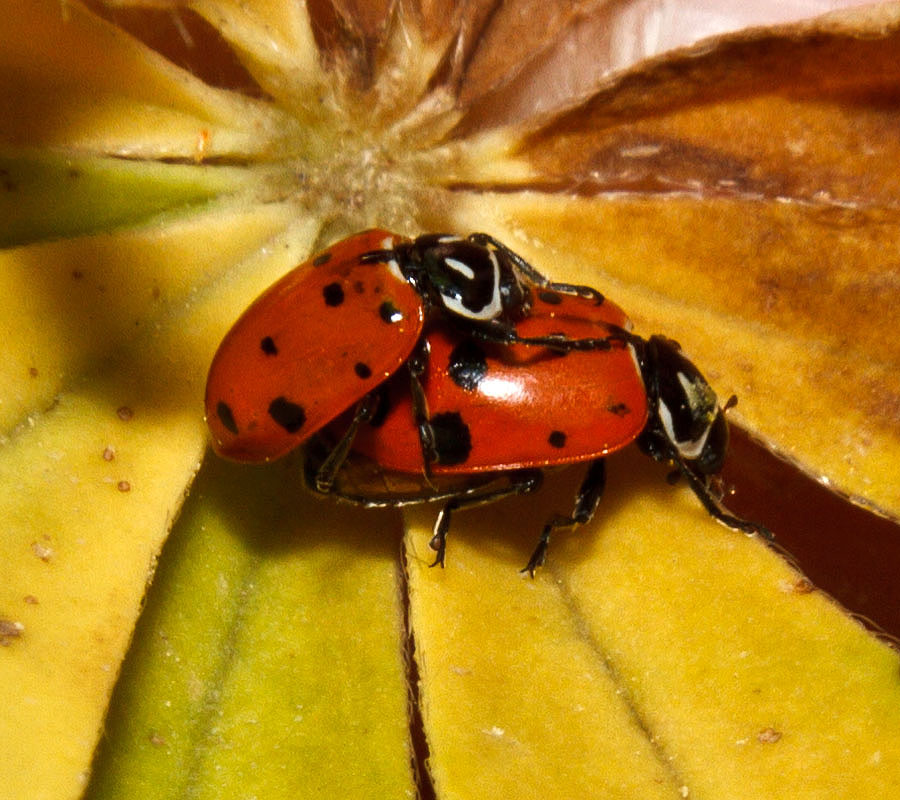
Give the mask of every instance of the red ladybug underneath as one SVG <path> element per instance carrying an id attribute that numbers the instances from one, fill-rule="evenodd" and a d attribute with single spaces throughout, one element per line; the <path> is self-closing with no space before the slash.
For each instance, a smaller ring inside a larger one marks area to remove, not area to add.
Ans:
<path id="1" fill-rule="evenodd" d="M 571 509 L 548 520 L 525 570 L 531 573 L 543 563 L 552 530 L 588 522 L 597 508 L 605 485 L 605 456 L 635 441 L 653 459 L 673 465 L 712 515 L 729 527 L 770 537 L 767 529 L 726 512 L 710 481 L 721 469 L 729 442 L 724 411 L 707 381 L 674 341 L 655 335 L 646 340 L 628 332 L 626 315 L 608 301 L 599 306 L 582 298 L 546 294 L 516 329 L 526 338 L 561 332 L 575 340 L 609 337 L 610 349 L 559 351 L 551 348 L 483 342 L 443 324 L 426 331 L 418 349 L 428 355 L 420 366 L 412 357 L 405 374 L 397 374 L 354 412 L 343 415 L 308 444 L 305 467 L 307 484 L 314 490 L 368 506 L 398 505 L 443 499 L 431 543 L 442 565 L 453 510 L 539 489 L 544 468 L 587 461 L 588 467 Z"/>
<path id="2" fill-rule="evenodd" d="M 431 543 L 442 565 L 453 510 L 537 490 L 544 468 L 585 461 L 589 465 L 570 512 L 548 519 L 524 572 L 542 566 L 552 530 L 587 522 L 596 511 L 605 483 L 604 457 L 634 441 L 653 459 L 673 464 L 712 516 L 734 529 L 771 536 L 764 527 L 727 513 L 710 483 L 721 468 L 728 445 L 727 421 L 711 387 L 673 341 L 657 335 L 646 340 L 631 333 L 628 316 L 594 289 L 549 282 L 508 249 L 481 233 L 465 238 L 431 235 L 408 241 L 377 230 L 348 239 L 289 274 L 252 305 L 226 337 L 212 364 L 207 390 L 207 415 L 217 452 L 242 461 L 271 460 L 304 443 L 306 481 L 314 491 L 371 507 L 443 500 Z M 449 284 L 462 279 L 469 283 L 480 274 L 491 288 L 484 315 L 473 314 L 475 289 L 465 297 Z M 402 319 L 387 323 L 378 309 L 387 301 Z M 341 319 L 326 321 L 337 308 Z"/>

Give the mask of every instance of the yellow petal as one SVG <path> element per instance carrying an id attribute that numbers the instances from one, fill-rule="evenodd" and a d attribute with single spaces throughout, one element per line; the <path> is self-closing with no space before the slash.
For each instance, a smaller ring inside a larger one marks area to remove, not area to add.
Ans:
<path id="1" fill-rule="evenodd" d="M 242 206 L 229 212 L 219 207 L 178 221 L 113 234 L 67 240 L 7 250 L 0 255 L 0 330 L 6 341 L 5 356 L 0 369 L 3 402 L 0 406 L 0 431 L 7 435 L 27 421 L 27 416 L 50 407 L 60 392 L 80 383 L 106 361 L 119 357 L 127 368 L 141 371 L 150 385 L 160 377 L 152 375 L 152 368 L 171 369 L 147 353 L 147 341 L 155 348 L 163 345 L 153 334 L 159 326 L 183 341 L 195 328 L 180 328 L 178 318 L 187 311 L 198 311 L 195 294 L 227 265 L 246 261 L 267 245 L 270 239 L 290 225 L 292 209 L 274 204 L 254 209 Z M 187 353 L 191 371 L 204 372 L 215 347 L 214 337 L 225 332 L 228 314 L 237 315 L 251 294 L 290 265 L 293 247 L 276 249 L 277 259 L 270 259 L 270 268 L 254 276 L 244 266 L 244 286 L 222 287 L 231 300 L 219 307 L 215 328 L 205 328 L 209 339 L 203 352 Z M 201 398 L 202 387 L 195 389 L 194 404 Z"/>
<path id="2" fill-rule="evenodd" d="M 51 0 L 10 0 L 0 23 L 0 70 L 16 79 L 0 81 L 0 137 L 4 142 L 22 147 L 55 146 L 133 157 L 200 159 L 239 153 L 242 158 L 272 148 L 272 143 L 297 130 L 289 117 L 266 105 L 245 97 L 211 88 L 84 9 L 79 3 Z"/>
<path id="3" fill-rule="evenodd" d="M 317 224 L 297 225 L 293 238 L 283 238 L 269 251 L 273 229 L 285 229 L 287 208 L 267 207 L 257 216 L 244 213 L 225 229 L 221 213 L 164 231 L 123 233 L 102 243 L 119 263 L 131 240 L 166 241 L 171 247 L 135 249 L 151 272 L 128 274 L 149 281 L 138 307 L 145 305 L 151 284 L 178 292 L 191 284 L 187 276 L 163 267 L 179 247 L 217 240 L 245 254 L 233 281 L 205 294 L 185 290 L 175 303 L 137 328 L 127 312 L 136 284 L 116 280 L 121 270 L 109 272 L 104 294 L 92 284 L 93 303 L 77 297 L 75 307 L 61 317 L 46 313 L 33 348 L 49 359 L 44 382 L 39 375 L 19 402 L 25 410 L 38 406 L 0 448 L 0 512 L 6 522 L 0 540 L 0 617 L 25 626 L 0 661 L 0 681 L 18 689 L 6 705 L 0 737 L 8 757 L 0 768 L 0 779 L 12 797 L 57 798 L 77 796 L 82 788 L 115 678 L 156 557 L 206 447 L 202 399 L 205 370 L 225 325 L 221 315 L 234 316 L 247 297 L 295 263 L 294 244 L 307 247 Z M 61 269 L 47 274 L 45 291 L 32 294 L 38 303 L 72 296 L 71 260 L 59 259 Z M 57 244 L 58 255 L 91 253 L 83 240 Z M 196 279 L 219 254 L 212 245 L 197 261 Z M 42 770 L 21 770 L 36 752 L 42 753 Z M 108 333 L 121 323 L 121 349 Z M 14 333 L 11 339 L 21 344 L 20 358 L 28 353 L 28 343 Z M 71 327 L 48 333 L 53 318 Z M 124 315 L 103 317 L 107 302 Z M 33 247 L 11 252 L 7 264 L 17 266 L 11 253 L 32 254 Z M 73 263 L 95 266 L 102 262 L 83 258 Z M 3 397 L 16 396 L 8 385 Z"/>
<path id="4" fill-rule="evenodd" d="M 547 567 L 534 581 L 515 572 L 531 552 L 543 521 L 554 512 L 568 512 L 579 475 L 569 469 L 540 497 L 519 499 L 494 508 L 458 515 L 448 545 L 446 570 L 428 569 L 433 554 L 427 547 L 434 511 L 413 514 L 407 541 L 413 624 L 430 761 L 438 796 L 631 797 L 667 796 L 840 798 L 881 796 L 900 779 L 900 660 L 895 650 L 876 640 L 824 596 L 814 591 L 763 543 L 721 527 L 709 519 L 688 490 L 667 487 L 662 470 L 634 451 L 611 457 L 609 488 L 594 522 L 574 534 L 558 534 L 552 543 Z"/>
<path id="5" fill-rule="evenodd" d="M 312 28 L 304 4 L 274 0 L 262 0 L 249 5 L 235 0 L 194 0 L 185 4 L 207 19 L 235 48 L 247 68 L 265 90 L 288 107 L 299 103 L 308 105 L 311 112 L 316 104 L 315 94 L 322 91 L 323 78 L 318 61 Z"/>
<path id="6" fill-rule="evenodd" d="M 189 401 L 197 390 L 182 378 L 167 377 L 165 397 L 147 398 L 126 374 L 94 378 L 90 385 L 68 394 L 3 447 L 0 457 L 0 506 L 4 520 L 0 566 L 0 606 L 3 616 L 23 622 L 24 634 L 2 654 L 2 682 L 17 689 L 4 711 L 2 746 L 8 757 L 0 771 L 10 797 L 57 798 L 76 797 L 83 786 L 106 706 L 157 551 L 202 455 L 206 436 Z M 41 753 L 41 769 L 23 769 L 22 764 L 34 764 L 34 753 Z"/>

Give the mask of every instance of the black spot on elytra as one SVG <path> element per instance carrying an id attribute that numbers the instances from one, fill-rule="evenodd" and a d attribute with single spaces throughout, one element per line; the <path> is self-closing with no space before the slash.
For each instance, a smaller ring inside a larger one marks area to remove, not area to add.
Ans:
<path id="1" fill-rule="evenodd" d="M 383 301 L 379 308 L 379 314 L 382 320 L 386 323 L 393 324 L 401 321 L 404 316 L 401 310 L 396 307 L 390 300 Z"/>
<path id="2" fill-rule="evenodd" d="M 323 288 L 323 297 L 326 304 L 331 307 L 335 307 L 340 305 L 344 302 L 345 296 L 344 291 L 339 282 L 334 282 L 327 285 Z"/>
<path id="3" fill-rule="evenodd" d="M 372 371 L 370 367 L 366 364 L 362 362 L 357 362 L 354 366 L 354 371 L 357 376 L 361 379 L 367 379 L 371 377 Z"/>
<path id="4" fill-rule="evenodd" d="M 624 403 L 621 402 L 617 403 L 613 403 L 608 406 L 607 410 L 617 416 L 622 417 L 627 416 L 630 412 L 630 408 Z"/>
<path id="5" fill-rule="evenodd" d="M 436 458 L 436 463 L 443 465 L 455 465 L 465 463 L 471 451 L 471 437 L 469 429 L 458 412 L 443 412 L 433 416 L 429 422 L 431 430 L 434 451 Z"/>
<path id="6" fill-rule="evenodd" d="M 279 396 L 270 403 L 268 410 L 269 415 L 274 421 L 289 433 L 293 434 L 302 428 L 306 420 L 306 415 L 304 409 L 300 405 L 288 400 L 282 396 Z"/>
<path id="7" fill-rule="evenodd" d="M 562 303 L 562 297 L 558 292 L 547 289 L 543 289 L 538 292 L 539 299 L 545 303 L 551 305 L 558 305 Z"/>
<path id="8" fill-rule="evenodd" d="M 236 435 L 239 431 L 230 406 L 223 401 L 218 401 L 216 408 L 216 414 L 221 423 L 227 430 Z"/>
<path id="9" fill-rule="evenodd" d="M 553 448 L 563 448 L 566 443 L 567 437 L 565 433 L 559 430 L 555 430 L 550 433 L 547 441 Z"/>
<path id="10" fill-rule="evenodd" d="M 272 337 L 266 336 L 261 340 L 260 345 L 262 352 L 267 355 L 273 356 L 278 354 L 278 349 Z"/>
<path id="11" fill-rule="evenodd" d="M 455 347 L 449 356 L 448 374 L 455 383 L 466 391 L 474 390 L 487 372 L 487 365 L 485 353 L 473 340 L 467 339 Z"/>
<path id="12" fill-rule="evenodd" d="M 313 266 L 322 266 L 326 264 L 332 259 L 332 254 L 329 250 L 316 256 L 312 261 Z"/>

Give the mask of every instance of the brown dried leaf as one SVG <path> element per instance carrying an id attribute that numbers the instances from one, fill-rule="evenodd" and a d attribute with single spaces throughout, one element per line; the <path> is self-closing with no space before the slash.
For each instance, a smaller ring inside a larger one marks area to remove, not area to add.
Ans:
<path id="1" fill-rule="evenodd" d="M 514 154 L 532 169 L 529 178 L 512 182 L 548 193 L 543 199 L 534 194 L 471 195 L 469 209 L 456 215 L 457 225 L 507 229 L 512 242 L 542 265 L 560 263 L 555 273 L 601 286 L 631 311 L 643 332 L 660 331 L 680 339 L 722 388 L 742 397 L 736 420 L 815 476 L 825 476 L 842 490 L 897 516 L 900 502 L 895 485 L 900 462 L 900 340 L 891 334 L 900 322 L 900 276 L 894 252 L 900 231 L 900 89 L 900 14 L 895 7 L 876 17 L 741 34 L 641 66 L 609 83 L 586 103 L 562 114 L 522 140 Z"/>

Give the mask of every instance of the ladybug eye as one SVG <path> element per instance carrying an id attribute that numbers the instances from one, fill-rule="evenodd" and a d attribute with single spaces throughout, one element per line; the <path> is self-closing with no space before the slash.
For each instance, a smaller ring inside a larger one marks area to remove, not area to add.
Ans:
<path id="1" fill-rule="evenodd" d="M 444 259 L 444 265 L 464 278 L 469 281 L 473 280 L 475 277 L 475 273 L 473 269 L 464 262 L 454 258 L 448 257 Z"/>

